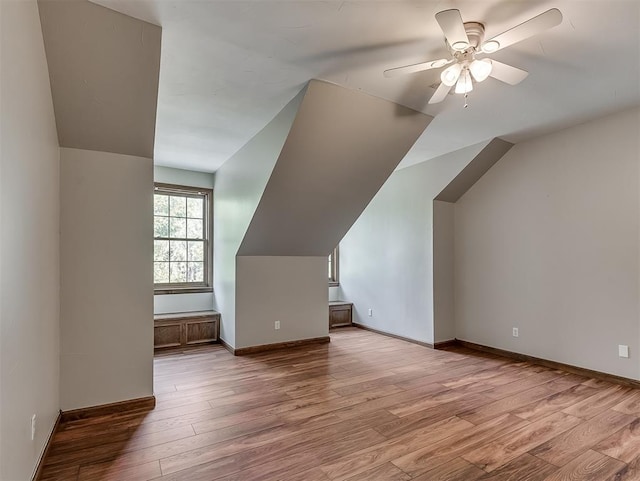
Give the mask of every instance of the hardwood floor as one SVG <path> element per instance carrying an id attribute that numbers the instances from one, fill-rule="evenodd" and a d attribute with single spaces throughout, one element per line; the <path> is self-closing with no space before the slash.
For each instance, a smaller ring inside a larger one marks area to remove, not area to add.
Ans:
<path id="1" fill-rule="evenodd" d="M 640 480 L 640 391 L 541 367 L 462 349 L 437 351 L 355 328 L 345 328 L 331 333 L 332 343 L 235 358 L 218 344 L 190 352 L 158 355 L 155 360 L 156 410 L 115 415 L 64 423 L 55 437 L 41 479 L 89 481 L 120 480 L 241 481 L 274 480 L 298 481 L 363 480 L 473 481 Z"/>

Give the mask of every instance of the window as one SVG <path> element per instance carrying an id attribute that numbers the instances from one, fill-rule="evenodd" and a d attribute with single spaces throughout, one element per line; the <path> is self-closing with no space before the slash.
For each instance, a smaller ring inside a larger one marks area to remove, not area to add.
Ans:
<path id="1" fill-rule="evenodd" d="M 212 190 L 165 184 L 155 184 L 154 199 L 154 279 L 155 293 L 210 292 L 212 283 L 211 254 L 211 230 Z"/>
<path id="2" fill-rule="evenodd" d="M 335 286 L 339 285 L 339 280 L 338 273 L 339 275 L 338 262 L 338 246 L 333 251 L 328 258 L 328 278 L 330 286 Z"/>

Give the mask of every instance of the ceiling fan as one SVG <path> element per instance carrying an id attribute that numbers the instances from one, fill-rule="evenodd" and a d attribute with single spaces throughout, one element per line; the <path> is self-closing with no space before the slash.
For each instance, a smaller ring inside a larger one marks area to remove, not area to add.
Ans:
<path id="1" fill-rule="evenodd" d="M 442 102 L 455 84 L 455 93 L 467 95 L 473 88 L 474 81 L 481 82 L 489 76 L 511 85 L 516 85 L 527 77 L 527 71 L 487 58 L 476 58 L 480 56 L 493 53 L 560 24 L 562 20 L 562 13 L 554 7 L 488 40 L 484 40 L 485 26 L 479 22 L 463 22 L 460 11 L 456 9 L 445 10 L 437 13 L 435 17 L 445 36 L 445 43 L 450 53 L 451 58 L 445 58 L 384 70 L 384 77 L 390 77 L 449 66 L 441 72 L 441 83 L 429 101 L 429 105 Z"/>

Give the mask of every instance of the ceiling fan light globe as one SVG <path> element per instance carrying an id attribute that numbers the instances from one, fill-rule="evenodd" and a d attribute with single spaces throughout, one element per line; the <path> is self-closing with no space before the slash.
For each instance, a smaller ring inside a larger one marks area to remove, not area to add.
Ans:
<path id="1" fill-rule="evenodd" d="M 466 50 L 469 46 L 469 43 L 466 41 L 455 41 L 451 46 L 454 50 L 458 51 L 462 51 Z"/>
<path id="2" fill-rule="evenodd" d="M 494 40 L 490 40 L 482 44 L 482 51 L 486 53 L 492 53 L 500 49 L 500 44 L 498 41 Z"/>
<path id="3" fill-rule="evenodd" d="M 460 94 L 465 94 L 473 90 L 473 85 L 471 77 L 469 70 L 465 69 L 461 74 L 456 84 L 455 93 Z"/>
<path id="4" fill-rule="evenodd" d="M 480 60 L 475 60 L 469 65 L 469 69 L 474 78 L 477 82 L 481 82 L 485 80 L 490 74 L 492 70 L 492 63 L 490 59 L 484 59 Z"/>
<path id="5" fill-rule="evenodd" d="M 462 68 L 460 64 L 457 63 L 444 70 L 441 74 L 441 80 L 445 85 L 450 87 L 454 85 L 459 79 Z"/>

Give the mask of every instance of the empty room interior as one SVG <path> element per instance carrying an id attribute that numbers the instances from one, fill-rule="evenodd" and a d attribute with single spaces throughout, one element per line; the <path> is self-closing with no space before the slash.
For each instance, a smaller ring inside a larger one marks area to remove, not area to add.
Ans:
<path id="1" fill-rule="evenodd" d="M 640 3 L 636 0 L 467 0 L 232 0 L 0 0 L 0 481 L 225 481 L 561 481 L 640 481 Z"/>

